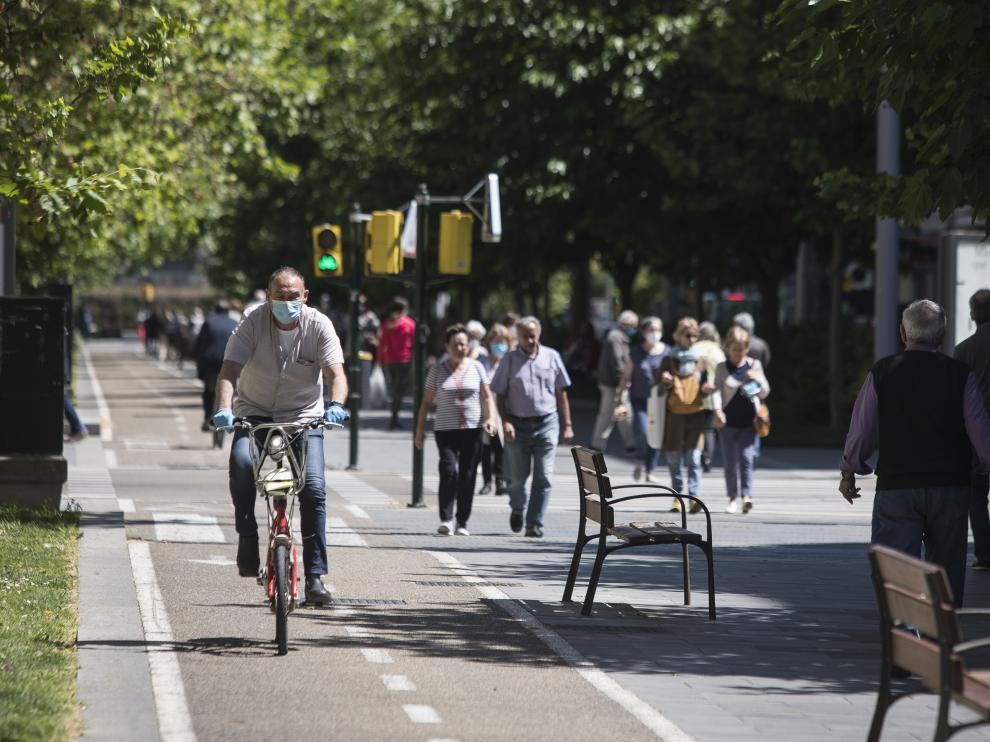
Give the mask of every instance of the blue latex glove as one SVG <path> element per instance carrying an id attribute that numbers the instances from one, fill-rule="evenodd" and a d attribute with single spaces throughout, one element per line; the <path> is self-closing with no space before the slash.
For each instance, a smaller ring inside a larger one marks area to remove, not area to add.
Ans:
<path id="1" fill-rule="evenodd" d="M 327 423 L 341 424 L 349 419 L 349 414 L 340 402 L 331 402 L 325 411 L 324 417 Z"/>
<path id="2" fill-rule="evenodd" d="M 211 424 L 216 428 L 228 432 L 233 430 L 234 415 L 230 408 L 220 408 L 211 418 Z"/>

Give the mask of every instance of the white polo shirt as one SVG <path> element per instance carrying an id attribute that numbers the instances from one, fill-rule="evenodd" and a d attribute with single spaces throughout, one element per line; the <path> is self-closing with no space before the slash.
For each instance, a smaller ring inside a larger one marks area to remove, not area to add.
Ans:
<path id="1" fill-rule="evenodd" d="M 343 364 L 344 358 L 339 339 L 330 319 L 315 309 L 303 304 L 298 331 L 287 345 L 285 353 L 280 346 L 286 344 L 286 334 L 281 336 L 273 321 L 270 302 L 266 302 L 244 318 L 228 340 L 223 358 L 244 365 L 238 381 L 233 404 L 234 415 L 241 417 L 255 416 L 272 418 L 276 422 L 287 422 L 319 417 L 324 413 L 322 369 L 334 364 Z"/>

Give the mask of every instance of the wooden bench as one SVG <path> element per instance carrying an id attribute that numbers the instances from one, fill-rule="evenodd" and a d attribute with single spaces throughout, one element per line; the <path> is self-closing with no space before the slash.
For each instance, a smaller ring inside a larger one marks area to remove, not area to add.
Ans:
<path id="1" fill-rule="evenodd" d="M 955 609 L 946 574 L 941 566 L 920 560 L 888 547 L 876 545 L 870 548 L 870 559 L 873 569 L 873 579 L 881 615 L 882 661 L 879 695 L 867 742 L 878 742 L 888 708 L 899 699 L 925 691 L 938 693 L 939 703 L 934 741 L 941 742 L 961 730 L 990 722 L 990 669 L 970 669 L 966 665 L 961 655 L 974 649 L 990 647 L 990 638 L 963 642 L 959 616 L 969 614 L 990 615 L 990 609 Z M 891 693 L 891 673 L 895 665 L 920 677 L 923 688 L 899 693 Z M 949 712 L 953 700 L 966 706 L 980 715 L 981 720 L 957 725 L 950 724 Z"/>
<path id="2" fill-rule="evenodd" d="M 603 453 L 576 445 L 572 450 L 578 481 L 580 500 L 580 518 L 577 540 L 562 600 L 570 602 L 584 548 L 591 541 L 598 541 L 597 552 L 582 609 L 582 615 L 590 615 L 604 560 L 610 554 L 625 548 L 654 545 L 680 544 L 682 553 L 684 604 L 691 605 L 691 594 L 688 545 L 698 546 L 706 555 L 708 572 L 709 618 L 712 622 L 716 619 L 711 521 L 709 512 L 700 499 L 678 493 L 673 489 L 661 485 L 643 484 L 612 486 L 609 480 Z M 614 506 L 620 503 L 648 498 L 677 499 L 681 506 L 681 523 L 656 521 L 616 524 Z M 707 524 L 706 537 L 687 529 L 688 508 L 685 500 L 699 503 Z M 652 491 L 613 498 L 613 491 L 631 488 Z M 587 534 L 586 527 L 588 519 L 600 524 L 596 532 Z M 609 547 L 609 536 L 622 542 Z"/>

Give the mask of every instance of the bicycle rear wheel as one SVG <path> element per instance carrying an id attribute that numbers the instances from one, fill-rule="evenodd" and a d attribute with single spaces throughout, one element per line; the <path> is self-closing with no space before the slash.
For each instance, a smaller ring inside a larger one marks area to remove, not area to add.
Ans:
<path id="1" fill-rule="evenodd" d="M 276 546 L 274 555 L 275 585 L 276 641 L 279 655 L 286 655 L 288 641 L 287 622 L 291 601 L 289 580 L 290 568 L 290 559 L 289 548 L 283 543 Z"/>

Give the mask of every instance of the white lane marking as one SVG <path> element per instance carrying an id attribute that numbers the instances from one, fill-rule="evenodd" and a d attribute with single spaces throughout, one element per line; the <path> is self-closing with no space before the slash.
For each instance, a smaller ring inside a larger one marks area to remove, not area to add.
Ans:
<path id="1" fill-rule="evenodd" d="M 208 564 L 206 565 L 225 567 L 233 566 L 237 563 L 222 555 L 211 555 L 209 559 L 184 559 L 188 562 L 193 563 Z"/>
<path id="2" fill-rule="evenodd" d="M 104 456 L 107 469 L 114 469 L 118 468 L 118 463 L 115 451 L 110 448 L 104 448 Z"/>
<path id="3" fill-rule="evenodd" d="M 118 498 L 118 505 L 122 513 L 135 513 L 136 511 L 134 500 L 130 498 Z"/>
<path id="4" fill-rule="evenodd" d="M 455 738 L 429 738 L 426 742 L 461 742 Z"/>
<path id="5" fill-rule="evenodd" d="M 411 692 L 417 690 L 415 685 L 406 675 L 388 674 L 383 674 L 381 678 L 387 690 L 399 692 Z"/>
<path id="6" fill-rule="evenodd" d="M 412 722 L 423 724 L 439 724 L 443 722 L 436 710 L 430 706 L 417 704 L 403 704 L 402 707 Z"/>
<path id="7" fill-rule="evenodd" d="M 387 650 L 375 648 L 362 648 L 361 651 L 365 658 L 370 663 L 375 663 L 379 664 L 392 663 L 393 661 Z"/>
<path id="8" fill-rule="evenodd" d="M 190 513 L 159 513 L 154 513 L 156 541 L 173 542 L 210 543 L 226 543 L 226 539 L 215 516 L 207 516 Z"/>
<path id="9" fill-rule="evenodd" d="M 163 598 L 158 585 L 148 543 L 130 542 L 128 546 L 135 585 L 146 641 L 153 693 L 158 716 L 160 735 L 163 742 L 196 742 L 182 681 L 177 655 L 170 646 L 173 638 Z"/>
<path id="10" fill-rule="evenodd" d="M 397 502 L 385 492 L 367 483 L 355 475 L 350 473 L 336 470 L 328 470 L 327 479 L 327 484 L 330 489 L 352 504 L 364 505 L 371 507 L 388 507 L 397 506 Z"/>
<path id="11" fill-rule="evenodd" d="M 90 353 L 86 343 L 82 343 L 80 347 L 83 359 L 92 388 L 98 411 L 100 418 L 100 437 L 102 441 L 109 442 L 113 440 L 112 431 L 112 422 L 108 406 L 100 384 L 93 367 Z"/>
<path id="12" fill-rule="evenodd" d="M 371 632 L 367 627 L 351 626 L 348 625 L 344 627 L 347 634 L 354 638 L 371 638 Z"/>
<path id="13" fill-rule="evenodd" d="M 370 516 L 361 508 L 353 504 L 349 504 L 345 506 L 348 511 L 355 517 L 363 519 L 370 519 Z"/>
<path id="14" fill-rule="evenodd" d="M 367 542 L 342 519 L 335 517 L 331 517 L 327 519 L 327 538 L 328 546 L 368 547 Z"/>
<path id="15" fill-rule="evenodd" d="M 494 602 L 563 659 L 583 678 L 601 693 L 615 702 L 632 715 L 664 742 L 696 742 L 693 738 L 656 709 L 622 686 L 596 667 L 555 631 L 544 625 L 521 605 L 496 587 L 489 585 L 476 585 L 482 596 Z M 451 555 L 443 552 L 427 551 L 438 561 L 463 578 L 478 577 L 472 571 Z"/>

